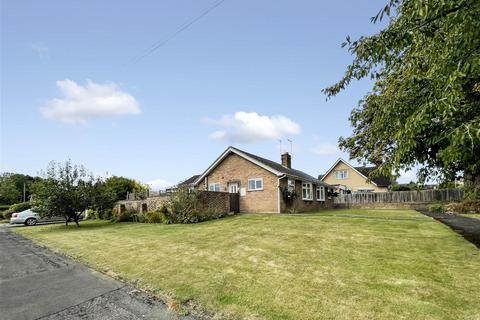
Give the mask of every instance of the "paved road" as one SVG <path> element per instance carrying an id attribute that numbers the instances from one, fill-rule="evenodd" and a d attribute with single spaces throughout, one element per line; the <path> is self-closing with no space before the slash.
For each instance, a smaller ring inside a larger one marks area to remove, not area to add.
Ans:
<path id="1" fill-rule="evenodd" d="M 67 258 L 40 247 L 11 231 L 8 226 L 0 226 L 0 316 L 1 320 L 40 319 L 148 319 L 194 319 L 190 317 L 181 317 L 168 310 L 164 304 L 131 287 L 104 275 L 93 271 Z"/>
<path id="2" fill-rule="evenodd" d="M 439 221 L 445 224 L 461 235 L 466 239 L 475 245 L 480 249 L 480 219 L 471 218 L 458 215 L 449 214 L 443 213 L 438 213 L 430 212 L 426 209 L 418 209 L 416 210 Z"/>

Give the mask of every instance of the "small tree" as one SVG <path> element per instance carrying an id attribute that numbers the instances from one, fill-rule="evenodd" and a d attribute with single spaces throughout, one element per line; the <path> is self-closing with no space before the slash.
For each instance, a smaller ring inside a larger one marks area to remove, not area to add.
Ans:
<path id="1" fill-rule="evenodd" d="M 64 216 L 66 226 L 68 226 L 68 222 L 72 220 L 79 226 L 78 222 L 82 213 L 87 209 L 92 206 L 92 194 L 94 190 L 94 180 L 92 175 L 87 173 L 84 167 L 72 164 L 73 163 L 69 160 L 62 164 L 52 161 L 48 166 L 46 172 L 42 172 L 44 179 L 34 183 L 33 188 L 34 193 L 32 201 L 34 210 L 44 217 Z"/>
<path id="2" fill-rule="evenodd" d="M 91 197 L 92 204 L 92 208 L 100 215 L 100 217 L 104 219 L 110 217 L 112 212 L 111 211 L 115 204 L 115 202 L 119 200 L 116 193 L 114 189 L 103 180 L 99 177 L 93 185 L 93 191 Z"/>

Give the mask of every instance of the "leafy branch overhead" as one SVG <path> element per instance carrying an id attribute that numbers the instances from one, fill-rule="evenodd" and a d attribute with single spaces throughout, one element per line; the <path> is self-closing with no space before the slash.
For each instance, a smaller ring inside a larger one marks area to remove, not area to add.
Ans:
<path id="1" fill-rule="evenodd" d="M 350 137 L 342 137 L 339 141 L 341 148 L 351 153 L 350 157 L 380 165 L 373 175 L 389 174 L 418 165 L 422 166 L 420 178 L 439 175 L 452 179 L 457 173 L 464 173 L 466 178 L 480 184 L 480 1 L 464 0 L 455 1 L 435 0 L 422 1 L 404 0 L 391 0 L 372 20 L 390 19 L 388 26 L 377 34 L 353 41 L 348 37 L 344 44 L 353 55 L 353 62 L 348 66 L 344 76 L 335 84 L 323 90 L 329 99 L 343 90 L 354 80 L 369 77 L 376 81 L 371 92 L 367 93 L 352 112 L 350 118 L 354 131 Z"/>

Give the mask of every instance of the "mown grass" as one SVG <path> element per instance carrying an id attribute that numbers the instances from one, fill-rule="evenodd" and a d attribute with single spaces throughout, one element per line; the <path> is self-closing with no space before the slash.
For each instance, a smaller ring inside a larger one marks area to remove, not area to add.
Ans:
<path id="1" fill-rule="evenodd" d="M 479 250 L 447 227 L 414 211 L 354 210 L 343 210 L 314 214 L 292 215 L 249 214 L 192 225 L 171 225 L 126 223 L 116 224 L 101 221 L 83 222 L 80 228 L 56 225 L 30 228 L 15 228 L 17 232 L 74 257 L 101 271 L 111 270 L 124 278 L 152 291 L 165 293 L 181 302 L 194 300 L 208 310 L 230 317 L 277 319 L 479 319 L 480 265 Z"/>

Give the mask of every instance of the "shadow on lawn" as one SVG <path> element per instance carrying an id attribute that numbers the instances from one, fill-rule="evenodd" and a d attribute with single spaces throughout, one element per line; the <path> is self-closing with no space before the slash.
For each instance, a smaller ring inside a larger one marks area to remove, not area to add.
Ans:
<path id="1" fill-rule="evenodd" d="M 62 224 L 40 225 L 33 227 L 27 227 L 30 228 L 39 228 L 39 230 L 35 230 L 35 232 L 42 233 L 47 233 L 64 232 L 68 230 L 70 232 L 80 231 L 95 230 L 102 228 L 109 228 L 113 226 L 119 224 L 109 221 L 103 220 L 97 221 L 93 220 L 87 221 L 83 221 L 79 222 L 79 226 L 76 226 L 74 222 L 69 222 L 67 227 L 63 222 Z"/>

